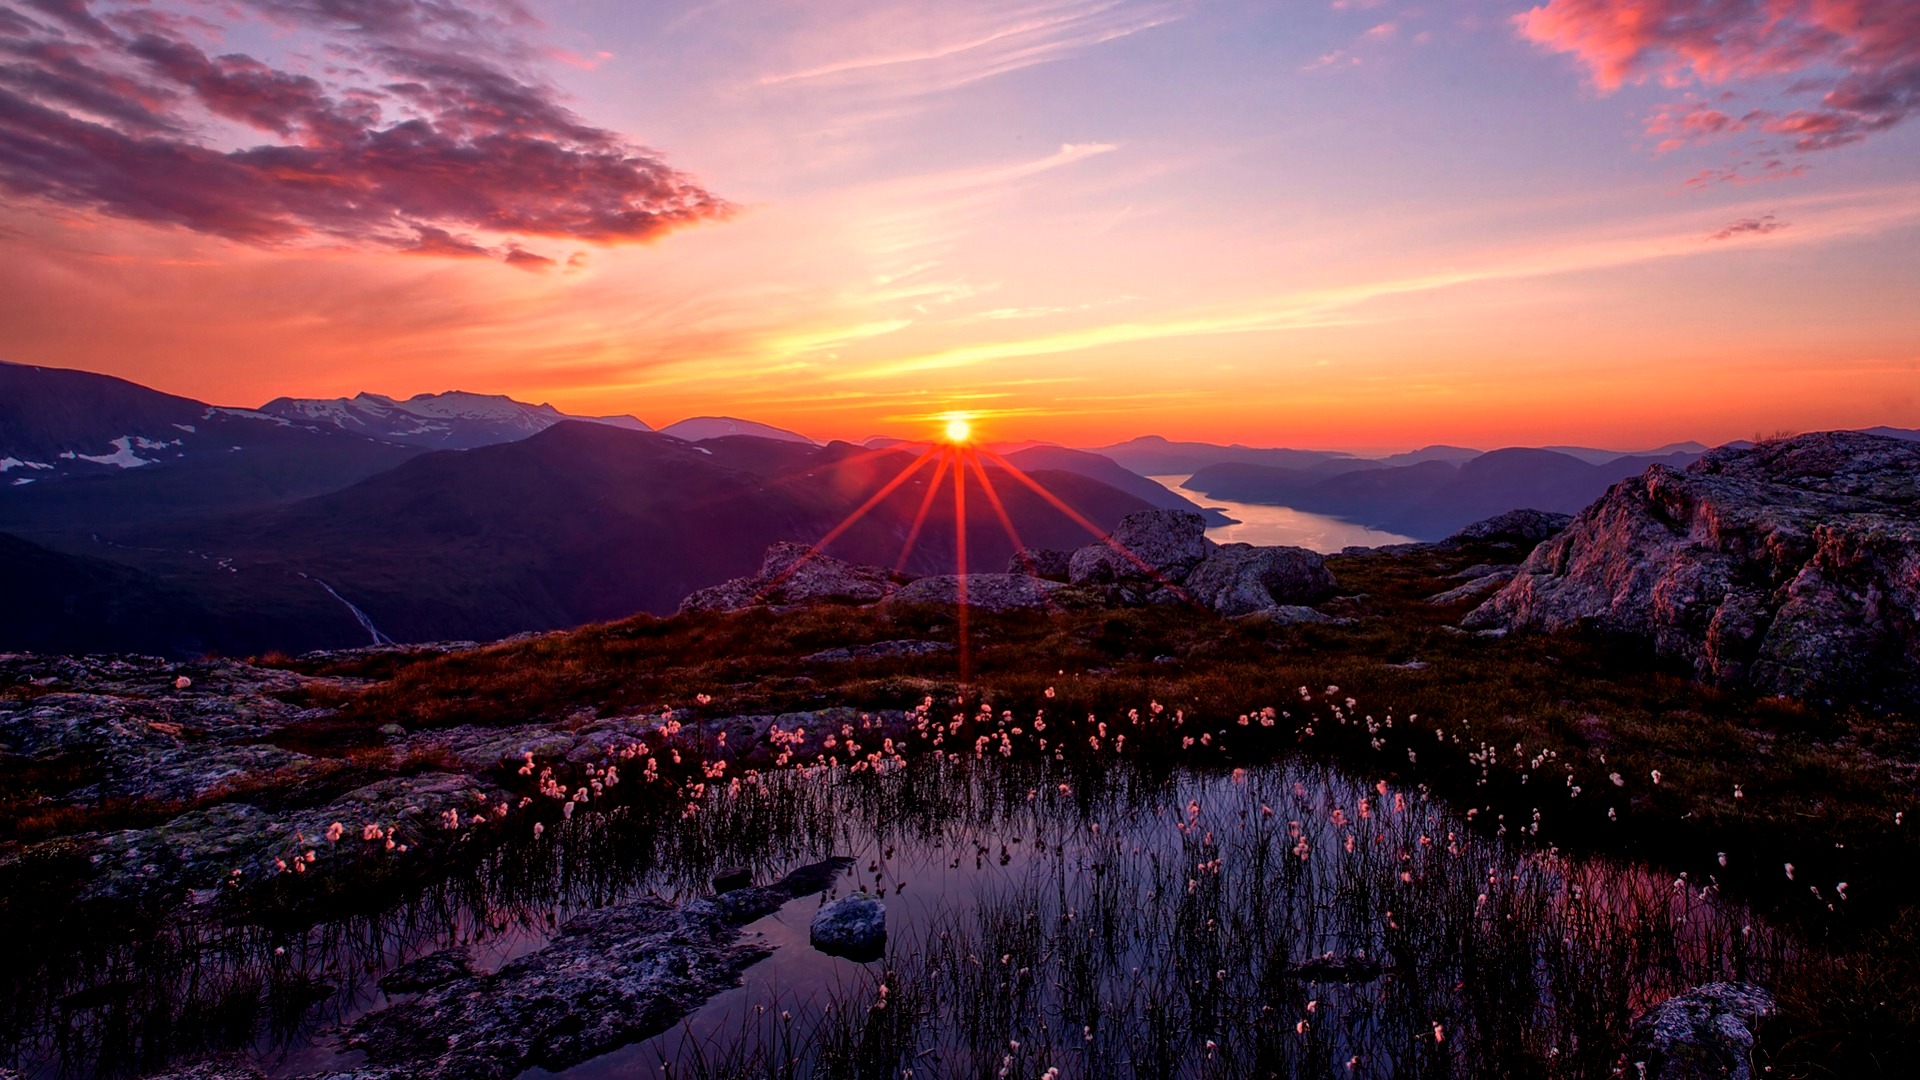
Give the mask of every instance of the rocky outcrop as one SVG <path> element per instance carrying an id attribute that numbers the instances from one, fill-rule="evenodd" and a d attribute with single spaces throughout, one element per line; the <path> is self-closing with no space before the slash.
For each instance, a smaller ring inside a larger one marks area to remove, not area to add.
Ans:
<path id="1" fill-rule="evenodd" d="M 886 940 L 885 905 L 879 898 L 862 891 L 823 906 L 810 922 L 809 935 L 812 946 L 820 951 L 864 962 L 878 958 L 883 953 Z"/>
<path id="2" fill-rule="evenodd" d="M 1235 543 L 1216 547 L 1181 582 L 1182 589 L 1195 601 L 1229 617 L 1248 614 L 1279 605 L 1300 605 L 1321 601 L 1334 591 L 1335 581 L 1320 555 L 1304 548 L 1276 546 L 1264 547 Z"/>
<path id="3" fill-rule="evenodd" d="M 1010 557 L 1007 568 L 1008 574 L 1023 574 L 1055 580 L 1067 581 L 1070 570 L 1070 563 L 1073 552 L 1053 549 L 1021 548 Z"/>
<path id="4" fill-rule="evenodd" d="M 772 951 L 762 939 L 741 934 L 746 923 L 777 911 L 787 901 L 825 890 L 852 862 L 841 857 L 799 868 L 775 884 L 695 900 L 678 908 L 653 894 L 581 915 L 566 924 L 542 950 L 512 960 L 492 974 L 463 974 L 435 985 L 420 996 L 365 1015 L 349 1025 L 347 1046 L 365 1053 L 372 1069 L 428 1080 L 507 1080 L 534 1066 L 557 1071 L 667 1029 L 715 993 L 740 983 L 740 972 Z M 437 965 L 451 972 L 458 963 Z"/>
<path id="5" fill-rule="evenodd" d="M 789 605 L 823 603 L 865 604 L 880 600 L 905 579 L 879 567 L 857 564 L 822 554 L 807 544 L 783 542 L 768 548 L 758 574 L 734 579 L 689 594 L 680 607 L 680 612 L 727 611 L 762 605 Z"/>
<path id="6" fill-rule="evenodd" d="M 1475 543 L 1506 544 L 1529 548 L 1565 530 L 1573 521 L 1572 515 L 1531 509 L 1516 509 L 1468 525 L 1442 542 L 1454 544 Z"/>
<path id="7" fill-rule="evenodd" d="M 1047 579 L 1018 574 L 971 574 L 964 577 L 966 603 L 972 609 L 993 612 L 1038 608 L 1046 605 L 1053 594 L 1067 586 Z M 936 575 L 916 580 L 895 592 L 888 602 L 898 604 L 925 603 L 951 606 L 960 602 L 962 578 L 957 575 Z"/>
<path id="8" fill-rule="evenodd" d="M 1158 509 L 1127 514 L 1105 540 L 1076 549 L 1069 562 L 1069 580 L 1075 584 L 1098 584 L 1135 579 L 1177 581 L 1199 564 L 1215 546 L 1205 538 L 1205 519 L 1197 512 L 1166 509 Z"/>
<path id="9" fill-rule="evenodd" d="M 948 643 L 920 640 L 895 640 L 855 646 L 833 648 L 810 654 L 803 659 L 810 663 L 834 663 L 861 660 L 907 658 L 942 654 L 954 651 L 954 646 Z"/>
<path id="10" fill-rule="evenodd" d="M 1465 619 L 1468 628 L 1559 630 L 1579 626 L 1645 640 L 1658 654 L 1683 660 L 1705 679 L 1811 700 L 1912 704 L 1920 700 L 1920 444 L 1852 432 L 1828 432 L 1712 452 L 1683 471 L 1656 465 L 1640 477 L 1617 484 L 1561 534 L 1533 551 L 1514 580 Z"/>
<path id="11" fill-rule="evenodd" d="M 1755 1025 L 1775 1012 L 1775 999 L 1765 990 L 1748 984 L 1723 982 L 1702 986 L 1670 998 L 1638 1018 L 1632 1024 L 1629 1057 L 1647 1080 L 1751 1080 Z"/>
<path id="12" fill-rule="evenodd" d="M 1517 575 L 1517 566 L 1494 569 L 1468 578 L 1465 583 L 1429 597 L 1427 602 L 1437 606 L 1443 606 L 1481 598 L 1503 586 Z"/>
<path id="13" fill-rule="evenodd" d="M 1336 584 L 1321 555 L 1302 548 L 1217 545 L 1205 537 L 1205 519 L 1189 510 L 1155 509 L 1126 515 L 1108 537 L 1070 552 L 1026 548 L 1013 557 L 1007 574 L 971 574 L 964 577 L 966 605 L 980 611 L 1003 612 L 1047 607 L 1068 584 L 1082 587 L 1079 603 L 1090 597 L 1114 606 L 1197 603 L 1227 617 L 1318 602 L 1332 593 Z M 795 543 L 770 548 L 761 574 L 695 592 L 682 603 L 682 612 L 732 610 L 758 605 L 816 602 L 959 605 L 962 595 L 961 575 L 938 575 L 907 581 L 877 567 L 857 566 L 819 555 L 801 559 L 810 549 Z M 817 662 L 857 659 L 869 654 L 834 649 L 807 658 Z"/>

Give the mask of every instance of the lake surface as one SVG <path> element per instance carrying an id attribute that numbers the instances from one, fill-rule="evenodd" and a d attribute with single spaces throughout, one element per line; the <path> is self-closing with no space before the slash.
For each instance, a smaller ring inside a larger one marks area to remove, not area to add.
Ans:
<path id="1" fill-rule="evenodd" d="M 1209 528 L 1205 535 L 1219 543 L 1240 542 L 1263 546 L 1278 545 L 1296 546 L 1322 553 L 1335 553 L 1348 546 L 1376 547 L 1391 544 L 1415 542 L 1415 538 L 1372 528 L 1332 517 L 1281 506 L 1254 504 L 1218 499 L 1185 487 L 1190 475 L 1157 475 L 1149 478 L 1204 507 L 1215 508 L 1236 519 L 1238 523 Z"/>

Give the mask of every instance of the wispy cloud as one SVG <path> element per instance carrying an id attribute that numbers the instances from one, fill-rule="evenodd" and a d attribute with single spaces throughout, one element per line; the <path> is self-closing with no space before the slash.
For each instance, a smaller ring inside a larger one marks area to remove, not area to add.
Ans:
<path id="1" fill-rule="evenodd" d="M 882 6 L 855 13 L 834 12 L 818 33 L 803 36 L 794 43 L 803 58 L 797 65 L 758 77 L 761 87 L 835 90 L 862 89 L 883 97 L 914 97 L 943 92 L 1016 71 L 1065 59 L 1101 44 L 1137 34 L 1182 18 L 1190 6 L 1189 0 L 1068 0 L 1041 4 L 976 3 L 948 5 L 903 4 Z"/>
<path id="2" fill-rule="evenodd" d="M 1334 288 L 1297 291 L 1236 310 L 1194 313 L 1160 320 L 1129 321 L 1003 341 L 967 345 L 848 367 L 828 377 L 838 379 L 885 379 L 1014 359 L 1078 352 L 1119 344 L 1229 334 L 1317 329 L 1379 321 L 1382 317 L 1361 310 L 1375 301 L 1484 283 L 1546 277 L 1696 255 L 1706 252 L 1696 215 L 1678 215 L 1629 235 L 1541 237 L 1522 249 L 1491 253 L 1458 269 L 1378 280 Z M 1807 243 L 1920 221 L 1920 187 L 1902 187 L 1854 195 L 1809 197 L 1793 205 L 1816 213 L 1812 223 L 1789 234 L 1792 242 Z M 1742 218 L 1705 236 L 1709 242 L 1745 235 L 1767 235 L 1786 229 L 1771 212 Z"/>

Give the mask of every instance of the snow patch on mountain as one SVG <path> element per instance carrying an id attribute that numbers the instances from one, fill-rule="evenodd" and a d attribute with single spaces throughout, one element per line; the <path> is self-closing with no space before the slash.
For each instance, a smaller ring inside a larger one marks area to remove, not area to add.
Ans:
<path id="1" fill-rule="evenodd" d="M 569 419 L 598 423 L 640 431 L 653 430 L 632 416 L 588 417 L 568 415 L 548 404 L 529 404 L 504 396 L 448 391 L 439 393 L 423 393 L 404 400 L 365 391 L 350 398 L 316 399 L 279 398 L 262 406 L 263 411 L 289 421 L 332 427 L 384 441 L 442 449 L 468 449 L 523 439 Z"/>
<path id="2" fill-rule="evenodd" d="M 113 453 L 104 455 L 74 454 L 75 458 L 103 465 L 109 465 L 124 468 L 134 468 L 156 463 L 154 459 L 140 458 L 134 451 L 133 444 L 138 437 L 132 436 L 123 436 L 110 441 L 116 449 Z M 149 446 L 150 440 L 138 439 L 144 449 Z"/>

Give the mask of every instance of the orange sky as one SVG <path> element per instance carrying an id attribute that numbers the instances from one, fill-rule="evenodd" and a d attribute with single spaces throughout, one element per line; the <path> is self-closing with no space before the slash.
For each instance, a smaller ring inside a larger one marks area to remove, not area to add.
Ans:
<path id="1" fill-rule="evenodd" d="M 65 177 L 49 189 L 23 160 L 0 162 L 0 358 L 107 372 L 224 405 L 358 392 L 495 391 L 584 413 L 629 412 L 657 425 L 700 413 L 744 416 L 825 438 L 924 433 L 938 416 L 964 410 L 988 437 L 1094 445 L 1140 435 L 1355 449 L 1574 443 L 1628 448 L 1837 426 L 1920 425 L 1920 144 L 1913 126 L 1842 110 L 1843 90 L 1920 48 L 1898 29 L 1825 29 L 1834 45 L 1803 57 L 1702 50 L 1686 36 L 1686 0 L 1661 0 L 1648 30 L 1592 25 L 1582 4 L 1468 3 L 1442 11 L 1377 1 L 1275 11 L 1251 3 L 983 4 L 958 12 L 887 3 L 828 3 L 802 10 L 735 4 L 536 6 L 546 51 L 502 50 L 497 63 L 564 108 L 550 135 L 590 158 L 618 139 L 654 146 L 695 195 L 725 200 L 661 227 L 623 229 L 596 191 L 543 208 L 539 177 L 503 172 L 486 215 L 443 205 L 437 188 L 386 175 L 377 193 L 394 204 L 369 224 L 279 194 L 267 224 L 170 205 L 164 213 Z M 219 124 L 262 121 L 228 97 L 203 96 L 202 144 L 239 161 L 261 137 L 300 147 L 332 183 L 356 182 L 367 157 L 315 133 L 239 135 Z M 323 25 L 252 37 L 239 25 L 226 38 L 313 77 Z M 479 148 L 494 128 L 440 102 L 429 119 Z M 391 34 L 442 44 L 490 30 L 396 24 Z M 403 251 L 444 231 L 480 258 Z M 1803 82 L 1839 88 L 1808 99 Z"/>

